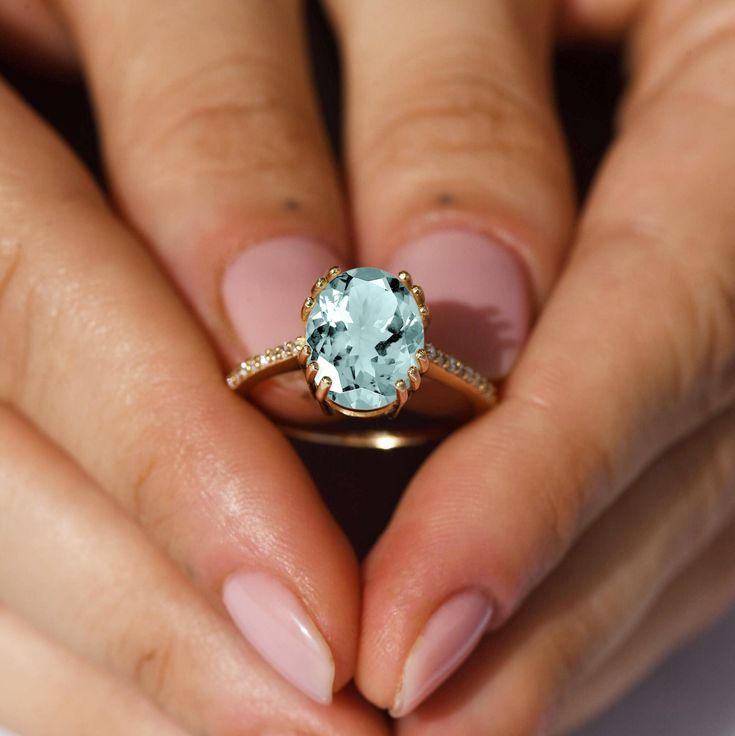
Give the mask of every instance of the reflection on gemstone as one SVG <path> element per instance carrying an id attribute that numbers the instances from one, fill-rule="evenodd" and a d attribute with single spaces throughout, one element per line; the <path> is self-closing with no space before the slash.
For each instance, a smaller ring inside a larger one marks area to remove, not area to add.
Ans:
<path id="1" fill-rule="evenodd" d="M 356 268 L 338 275 L 320 292 L 307 320 L 306 339 L 312 351 L 310 360 L 318 362 L 319 368 L 316 384 L 326 375 L 333 381 L 327 397 L 339 406 L 358 411 L 384 408 L 396 400 L 395 382 L 400 379 L 407 380 L 407 369 L 417 365 L 415 354 L 417 349 L 424 347 L 424 330 L 418 306 L 413 296 L 395 275 L 375 268 Z"/>

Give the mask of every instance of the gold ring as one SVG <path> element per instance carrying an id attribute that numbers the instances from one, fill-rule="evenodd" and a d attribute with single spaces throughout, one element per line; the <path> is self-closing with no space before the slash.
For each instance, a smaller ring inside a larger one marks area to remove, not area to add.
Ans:
<path id="1" fill-rule="evenodd" d="M 372 420 L 369 426 L 347 421 L 317 425 L 281 424 L 282 429 L 294 438 L 322 443 L 385 449 L 415 445 L 439 439 L 468 417 L 453 417 L 446 421 L 415 417 L 398 425 L 395 420 L 414 393 L 419 390 L 425 377 L 459 391 L 466 397 L 470 416 L 485 412 L 497 403 L 497 388 L 487 377 L 426 341 L 425 333 L 430 324 L 430 311 L 421 287 L 414 284 L 408 271 L 401 271 L 397 276 L 377 268 L 359 268 L 343 271 L 336 266 L 317 279 L 300 310 L 306 333 L 240 363 L 227 377 L 229 388 L 246 395 L 259 383 L 281 374 L 301 370 L 313 396 L 326 414 Z"/>

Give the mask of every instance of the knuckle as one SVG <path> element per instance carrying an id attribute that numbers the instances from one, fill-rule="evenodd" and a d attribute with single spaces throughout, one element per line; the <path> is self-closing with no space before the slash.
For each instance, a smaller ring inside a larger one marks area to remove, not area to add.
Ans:
<path id="1" fill-rule="evenodd" d="M 0 238 L 0 355 L 0 396 L 24 407 L 48 400 L 48 393 L 56 388 L 45 376 L 54 369 L 56 360 L 66 370 L 65 358 L 48 351 L 48 345 L 69 345 L 86 305 L 84 283 L 75 268 L 77 264 L 67 248 L 60 248 L 51 253 L 41 250 L 43 244 L 59 237 L 63 241 L 71 223 L 94 221 L 100 210 L 100 198 L 90 187 L 73 186 L 22 192 L 22 208 L 34 214 L 26 225 L 17 224 L 16 235 Z"/>
<path id="2" fill-rule="evenodd" d="M 160 545 L 164 545 L 166 553 L 176 558 L 171 544 L 180 528 L 181 518 L 187 516 L 187 504 L 180 502 L 187 486 L 180 474 L 183 468 L 188 468 L 187 453 L 197 451 L 192 442 L 176 430 L 172 430 L 161 424 L 157 418 L 149 418 L 141 425 L 139 435 L 125 453 L 129 461 L 135 457 L 135 462 L 129 462 L 128 467 L 132 469 L 122 491 L 122 503 L 128 512 Z M 158 407 L 164 417 L 172 416 L 164 408 Z M 152 445 L 157 448 L 151 452 Z"/>
<path id="3" fill-rule="evenodd" d="M 209 64 L 170 84 L 149 107 L 155 111 L 147 126 L 132 126 L 131 133 L 136 146 L 125 150 L 138 150 L 138 155 L 155 154 L 148 160 L 159 165 L 164 175 L 171 169 L 199 167 L 203 172 L 224 174 L 255 170 L 261 172 L 301 169 L 318 162 L 317 154 L 324 155 L 324 147 L 307 101 L 294 92 L 297 83 L 282 66 L 273 60 L 247 55 L 234 55 Z"/>
<path id="4" fill-rule="evenodd" d="M 601 487 L 607 488 L 615 486 L 614 464 L 609 450 L 599 432 L 587 431 L 587 425 L 596 418 L 585 420 L 569 406 L 570 395 L 559 389 L 557 377 L 551 375 L 553 368 L 547 365 L 548 375 L 538 372 L 534 383 L 529 383 L 522 393 L 516 391 L 509 397 L 528 418 L 528 426 L 536 427 L 534 436 L 545 437 L 546 441 L 541 446 L 543 455 L 542 464 L 545 481 L 539 485 L 539 501 L 542 509 L 541 516 L 547 539 L 546 559 L 557 560 L 568 550 L 586 523 L 592 503 L 591 494 Z M 566 374 L 563 368 L 558 374 Z"/>
<path id="5" fill-rule="evenodd" d="M 538 166 L 540 162 L 557 164 L 556 147 L 548 144 L 558 139 L 558 132 L 543 105 L 498 74 L 476 73 L 449 63 L 442 73 L 406 74 L 402 81 L 392 83 L 381 104 L 374 105 L 374 118 L 364 125 L 362 136 L 354 141 L 353 157 L 360 160 L 367 171 L 395 164 L 415 168 L 424 162 L 429 151 L 433 158 L 480 160 L 482 164 L 501 158 L 514 157 Z"/>
<path id="6" fill-rule="evenodd" d="M 621 220 L 593 222 L 584 228 L 583 244 L 606 243 L 607 249 L 588 247 L 582 255 L 593 264 L 614 246 L 617 253 L 616 264 L 605 261 L 607 271 L 599 284 L 605 292 L 627 300 L 631 306 L 618 311 L 618 326 L 634 336 L 641 348 L 636 355 L 636 370 L 651 397 L 665 397 L 667 403 L 661 409 L 672 409 L 676 418 L 694 423 L 712 416 L 735 399 L 735 282 L 733 269 L 726 266 L 732 259 L 732 246 L 719 243 L 691 258 L 688 239 L 672 231 L 667 212 L 625 217 Z M 640 313 L 650 312 L 656 318 L 641 322 Z M 632 299 L 628 284 L 636 282 L 635 295 Z"/>
<path id="7" fill-rule="evenodd" d="M 177 672 L 177 660 L 183 659 L 178 655 L 181 644 L 174 633 L 165 628 L 158 619 L 155 608 L 151 609 L 152 615 L 144 619 L 124 615 L 122 611 L 129 611 L 129 600 L 125 600 L 126 593 L 119 591 L 109 595 L 97 604 L 95 609 L 88 608 L 86 614 L 89 626 L 95 630 L 98 636 L 104 633 L 102 655 L 114 670 L 129 678 L 144 691 L 156 699 L 165 694 L 171 687 L 171 683 Z"/>
<path id="8" fill-rule="evenodd" d="M 720 411 L 735 398 L 735 286 L 731 280 L 731 275 L 724 274 L 718 266 L 689 269 L 685 274 L 674 262 L 667 267 L 662 268 L 663 282 L 673 298 L 677 320 L 673 326 L 669 322 L 664 344 L 671 368 L 671 394 L 680 406 L 691 408 L 695 419 L 702 420 Z"/>
<path id="9" fill-rule="evenodd" d="M 131 660 L 131 672 L 133 680 L 145 691 L 154 697 L 158 697 L 168 689 L 167 685 L 170 679 L 172 670 L 172 659 L 173 649 L 171 643 L 157 643 L 145 649 L 137 651 Z"/>
<path id="10" fill-rule="evenodd" d="M 732 108 L 735 104 L 732 85 L 722 82 L 721 71 L 731 68 L 733 43 L 735 39 L 735 2 L 731 0 L 716 0 L 706 3 L 690 0 L 676 4 L 658 0 L 646 15 L 647 19 L 635 53 L 638 82 L 634 85 L 628 109 L 634 112 L 646 107 L 648 102 L 676 91 L 680 93 L 688 88 L 700 103 L 708 101 Z M 703 74 L 706 69 L 712 72 Z"/>
<path id="11" fill-rule="evenodd" d="M 699 500 L 698 509 L 700 520 L 698 525 L 695 521 L 691 535 L 693 539 L 709 539 L 732 514 L 735 507 L 735 407 L 731 407 L 720 415 L 716 420 L 707 426 L 703 439 L 704 446 L 711 448 L 711 462 L 709 466 L 710 482 L 706 484 L 704 492 Z"/>
<path id="12" fill-rule="evenodd" d="M 11 387 L 17 383 L 18 377 L 24 375 L 23 367 L 27 362 L 27 352 L 28 336 L 18 329 L 18 324 L 29 326 L 29 320 L 20 318 L 19 314 L 29 311 L 21 305 L 29 300 L 22 296 L 23 290 L 17 286 L 18 274 L 21 272 L 25 249 L 21 240 L 8 237 L 0 237 L 0 355 L 4 356 L 0 364 L 0 396 L 8 397 Z"/>
<path id="13" fill-rule="evenodd" d="M 589 597 L 549 632 L 545 639 L 547 668 L 549 681 L 554 682 L 556 690 L 560 693 L 565 691 L 569 686 L 583 676 L 593 662 L 600 647 L 600 635 L 616 620 L 615 613 L 625 614 L 625 610 L 620 612 L 622 596 L 618 592 L 611 594 L 603 587 L 598 593 Z"/>
<path id="14" fill-rule="evenodd" d="M 735 281 L 734 274 L 725 272 L 721 269 L 715 268 L 712 273 L 711 285 L 712 307 L 706 321 L 704 354 L 705 378 L 711 379 L 706 381 L 711 387 L 706 403 L 710 411 L 717 410 L 725 404 L 735 401 Z"/>
<path id="15" fill-rule="evenodd" d="M 553 680 L 551 671 L 544 661 L 539 661 L 538 657 L 528 657 L 526 666 L 518 669 L 517 681 L 513 690 L 514 694 L 513 702 L 502 716 L 502 733 L 506 736 L 546 736 L 551 733 L 557 706 L 557 683 Z M 485 733 L 486 729 L 478 728 L 474 733 Z"/>

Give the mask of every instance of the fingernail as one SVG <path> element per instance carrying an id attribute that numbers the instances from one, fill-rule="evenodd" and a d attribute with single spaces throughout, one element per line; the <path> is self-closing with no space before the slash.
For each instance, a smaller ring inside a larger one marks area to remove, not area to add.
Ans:
<path id="1" fill-rule="evenodd" d="M 389 270 L 396 272 L 405 269 L 411 273 L 414 281 L 423 287 L 432 315 L 428 336 L 439 347 L 492 378 L 501 378 L 510 371 L 528 334 L 532 309 L 531 297 L 526 270 L 519 257 L 510 248 L 483 235 L 463 230 L 446 230 L 427 234 L 403 246 L 392 258 Z"/>
<path id="2" fill-rule="evenodd" d="M 315 241 L 298 237 L 282 237 L 250 245 L 236 257 L 225 271 L 222 284 L 222 297 L 230 321 L 241 342 L 252 353 L 294 338 L 304 332 L 299 310 L 316 279 L 337 263 L 335 254 L 325 246 Z"/>
<path id="3" fill-rule="evenodd" d="M 327 704 L 331 703 L 334 679 L 334 661 L 330 650 L 322 635 L 297 597 L 273 576 L 262 572 L 242 571 L 232 575 L 226 580 L 223 590 L 224 604 L 240 631 L 265 660 L 287 680 L 318 703 Z"/>
<path id="4" fill-rule="evenodd" d="M 405 663 L 400 686 L 390 713 L 394 718 L 403 717 L 412 711 L 450 676 L 470 655 L 485 632 L 492 615 L 492 609 L 485 595 L 479 591 L 470 589 L 457 594 L 444 603 L 431 617 L 416 641 Z"/>

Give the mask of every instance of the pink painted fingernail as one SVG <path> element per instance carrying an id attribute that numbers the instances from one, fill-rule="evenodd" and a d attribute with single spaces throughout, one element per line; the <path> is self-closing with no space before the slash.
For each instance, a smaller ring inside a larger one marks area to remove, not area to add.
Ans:
<path id="1" fill-rule="evenodd" d="M 396 272 L 405 269 L 411 273 L 414 281 L 423 287 L 433 316 L 428 337 L 441 348 L 493 378 L 501 378 L 510 371 L 528 334 L 532 310 L 531 295 L 526 270 L 520 259 L 510 248 L 483 235 L 463 230 L 448 230 L 429 233 L 403 246 L 392 258 L 389 270 Z"/>
<path id="2" fill-rule="evenodd" d="M 476 647 L 486 630 L 492 615 L 492 609 L 485 595 L 478 590 L 468 589 L 455 595 L 443 604 L 431 617 L 416 641 L 405 663 L 400 686 L 390 713 L 395 718 L 403 717 L 412 711 L 447 679 L 463 663 Z"/>
<path id="3" fill-rule="evenodd" d="M 239 629 L 257 651 L 287 680 L 311 698 L 322 704 L 329 704 L 332 699 L 335 666 L 331 651 L 319 630 L 296 595 L 274 577 L 264 572 L 252 571 L 241 571 L 232 575 L 226 580 L 223 591 L 224 604 Z"/>
<path id="4" fill-rule="evenodd" d="M 303 324 L 300 318 L 300 309 L 316 279 L 337 263 L 338 259 L 332 251 L 316 241 L 297 237 L 281 237 L 248 246 L 226 269 L 222 284 L 223 301 L 232 325 L 244 346 L 250 351 L 258 351 L 293 338 L 303 332 Z"/>

